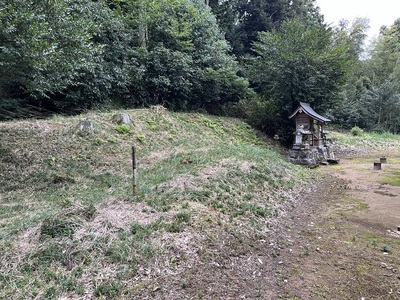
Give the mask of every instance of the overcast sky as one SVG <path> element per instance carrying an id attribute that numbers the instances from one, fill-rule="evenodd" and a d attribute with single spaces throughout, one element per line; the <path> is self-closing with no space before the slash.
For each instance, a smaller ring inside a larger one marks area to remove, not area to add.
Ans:
<path id="1" fill-rule="evenodd" d="M 379 29 L 382 25 L 392 25 L 395 20 L 400 17 L 400 0 L 316 0 L 317 6 L 319 6 L 322 14 L 323 14 L 327 23 L 332 23 L 336 26 L 340 19 L 345 19 L 350 21 L 358 17 L 364 17 L 370 20 L 370 29 L 368 33 L 370 38 L 378 35 Z"/>

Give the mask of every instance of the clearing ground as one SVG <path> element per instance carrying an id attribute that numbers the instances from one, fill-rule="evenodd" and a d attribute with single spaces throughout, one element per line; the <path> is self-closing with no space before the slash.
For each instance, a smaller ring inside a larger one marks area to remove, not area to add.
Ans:
<path id="1" fill-rule="evenodd" d="M 290 230 L 282 233 L 291 243 L 285 250 L 280 260 L 281 268 L 278 273 L 281 278 L 279 294 L 282 299 L 400 299 L 400 230 L 400 193 L 399 181 L 400 159 L 395 156 L 387 158 L 387 164 L 382 164 L 382 170 L 373 170 L 373 161 L 379 161 L 379 155 L 372 158 L 343 158 L 338 166 L 323 166 L 319 169 L 336 178 L 326 185 L 326 189 L 320 187 L 314 195 L 309 198 L 309 203 L 295 210 Z"/>

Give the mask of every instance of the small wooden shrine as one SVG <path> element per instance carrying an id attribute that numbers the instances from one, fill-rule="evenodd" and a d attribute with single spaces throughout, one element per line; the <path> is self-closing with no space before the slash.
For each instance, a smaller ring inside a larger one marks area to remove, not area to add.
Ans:
<path id="1" fill-rule="evenodd" d="M 299 107 L 288 117 L 295 119 L 296 126 L 295 139 L 293 146 L 289 153 L 289 161 L 296 164 L 311 166 L 316 166 L 322 163 L 338 163 L 340 160 L 335 158 L 332 148 L 332 144 L 330 140 L 325 137 L 329 133 L 324 129 L 324 125 L 331 120 L 318 114 L 312 109 L 309 103 L 300 102 Z"/>

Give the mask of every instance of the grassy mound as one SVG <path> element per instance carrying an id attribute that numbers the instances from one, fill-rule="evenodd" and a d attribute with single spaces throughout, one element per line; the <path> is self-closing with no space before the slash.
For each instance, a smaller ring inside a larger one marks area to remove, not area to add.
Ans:
<path id="1" fill-rule="evenodd" d="M 124 111 L 133 118 L 133 125 L 117 125 L 112 118 L 117 112 L 88 114 L 69 118 L 57 117 L 50 120 L 10 122 L 0 123 L 0 298 L 11 299 L 77 299 L 93 297 L 127 299 L 166 299 L 216 297 L 220 292 L 206 288 L 210 280 L 223 288 L 232 283 L 228 276 L 252 278 L 250 263 L 245 254 L 264 247 L 270 233 L 279 223 L 279 219 L 297 203 L 299 190 L 318 176 L 317 172 L 289 164 L 284 156 L 273 150 L 274 146 L 245 123 L 235 119 L 222 118 L 192 113 L 173 113 L 156 109 Z M 138 190 L 137 195 L 132 196 L 132 175 L 131 148 L 134 144 L 137 150 Z M 94 120 L 95 134 L 82 134 L 77 129 L 77 124 L 84 119 Z M 214 267 L 223 265 L 232 262 L 218 277 Z M 249 290 L 257 292 L 257 279 L 253 283 L 243 282 Z M 242 286 L 238 283 L 230 288 L 240 290 Z"/>

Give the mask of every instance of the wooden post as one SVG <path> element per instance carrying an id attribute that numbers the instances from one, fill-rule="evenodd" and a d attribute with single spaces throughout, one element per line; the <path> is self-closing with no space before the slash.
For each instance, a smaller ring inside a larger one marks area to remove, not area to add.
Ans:
<path id="1" fill-rule="evenodd" d="M 133 195 L 136 195 L 137 186 L 136 169 L 136 151 L 135 146 L 132 146 L 132 159 L 133 177 Z"/>

